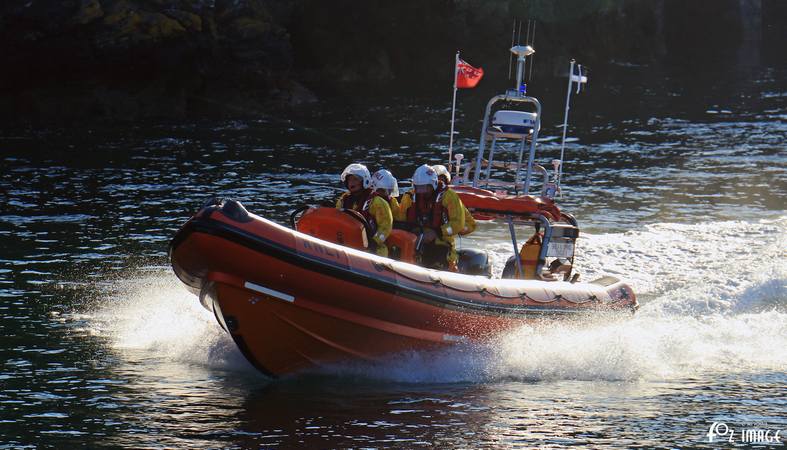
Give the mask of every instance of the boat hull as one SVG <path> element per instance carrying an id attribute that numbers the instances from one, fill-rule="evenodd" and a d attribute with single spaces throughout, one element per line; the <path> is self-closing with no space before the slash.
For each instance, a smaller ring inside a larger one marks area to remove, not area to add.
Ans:
<path id="1" fill-rule="evenodd" d="M 438 272 L 391 260 L 319 240 L 250 214 L 231 214 L 221 207 L 214 206 L 202 210 L 177 233 L 170 246 L 170 257 L 176 274 L 230 334 L 247 359 L 263 373 L 276 376 L 319 365 L 348 360 L 372 361 L 402 352 L 440 349 L 461 342 L 487 339 L 505 330 L 528 322 L 570 317 L 603 311 L 630 311 L 636 308 L 636 299 L 628 286 L 612 278 L 598 283 L 575 284 L 526 280 L 491 280 L 481 277 Z"/>

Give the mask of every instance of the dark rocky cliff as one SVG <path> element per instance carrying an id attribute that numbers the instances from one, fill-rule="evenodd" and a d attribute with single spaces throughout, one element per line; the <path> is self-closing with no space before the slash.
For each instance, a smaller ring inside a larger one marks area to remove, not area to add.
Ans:
<path id="1" fill-rule="evenodd" d="M 779 0 L 589 0 L 530 1 L 496 0 L 363 1 L 277 0 L 6 0 L 0 8 L 0 52 L 4 61 L 0 81 L 0 113 L 6 120 L 43 122 L 90 119 L 125 120 L 239 115 L 280 107 L 294 107 L 316 101 L 319 96 L 347 88 L 428 90 L 450 81 L 453 53 L 457 49 L 492 73 L 508 74 L 504 50 L 510 43 L 513 17 L 538 19 L 535 47 L 539 50 L 536 70 L 542 75 L 557 74 L 567 58 L 573 54 L 598 70 L 613 63 L 689 66 L 711 62 L 729 64 L 783 64 L 787 37 L 787 2 Z"/>

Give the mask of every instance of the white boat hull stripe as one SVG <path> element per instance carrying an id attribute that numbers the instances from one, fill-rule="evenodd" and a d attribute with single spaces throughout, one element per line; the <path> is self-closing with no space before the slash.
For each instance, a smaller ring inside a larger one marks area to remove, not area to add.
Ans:
<path id="1" fill-rule="evenodd" d="M 246 281 L 244 284 L 244 287 L 251 290 L 270 296 L 292 303 L 295 301 L 295 297 L 285 293 L 271 289 L 265 287 L 251 282 Z"/>

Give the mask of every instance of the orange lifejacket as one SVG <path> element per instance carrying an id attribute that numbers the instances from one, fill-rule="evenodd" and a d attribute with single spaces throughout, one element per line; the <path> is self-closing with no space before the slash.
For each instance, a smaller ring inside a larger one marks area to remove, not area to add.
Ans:
<path id="1" fill-rule="evenodd" d="M 344 209 L 352 209 L 356 211 L 361 213 L 363 212 L 363 208 L 367 200 L 370 196 L 372 194 L 371 189 L 364 189 L 355 194 L 349 193 L 341 198 L 341 207 Z"/>
<path id="2" fill-rule="evenodd" d="M 415 196 L 415 200 L 410 208 L 408 208 L 406 222 L 412 225 L 431 228 L 435 230 L 439 230 L 443 224 L 448 223 L 448 214 L 442 203 L 442 197 L 446 187 L 440 183 L 432 201 L 425 200 L 422 196 L 418 196 L 413 193 L 409 195 Z"/>

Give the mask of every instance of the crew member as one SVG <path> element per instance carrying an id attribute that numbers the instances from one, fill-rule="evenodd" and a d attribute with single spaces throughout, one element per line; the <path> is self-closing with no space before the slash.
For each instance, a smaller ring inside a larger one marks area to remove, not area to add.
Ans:
<path id="1" fill-rule="evenodd" d="M 371 186 L 372 191 L 368 199 L 363 206 L 362 213 L 370 225 L 373 234 L 372 238 L 376 245 L 376 253 L 381 256 L 388 257 L 388 249 L 385 242 L 391 232 L 393 224 L 393 216 L 391 206 L 391 201 L 396 202 L 395 198 L 399 195 L 398 188 L 398 182 L 388 170 L 382 169 L 374 173 L 372 177 Z M 395 203 L 397 210 L 399 203 Z"/>
<path id="2" fill-rule="evenodd" d="M 350 209 L 358 212 L 362 212 L 363 207 L 371 193 L 371 176 L 369 171 L 365 165 L 354 163 L 347 166 L 341 174 L 341 180 L 348 191 L 342 194 L 336 202 L 336 209 Z"/>
<path id="3" fill-rule="evenodd" d="M 456 192 L 452 189 L 446 189 L 444 195 L 447 197 L 456 197 L 456 199 L 450 199 L 451 202 L 455 201 L 460 203 L 464 211 L 465 219 L 465 227 L 457 234 L 464 235 L 472 233 L 476 228 L 476 222 L 469 210 L 464 205 Z M 451 179 L 451 175 L 447 168 L 443 165 L 433 165 L 432 167 L 438 175 L 438 182 L 447 187 L 449 187 Z"/>
<path id="4" fill-rule="evenodd" d="M 458 200 L 458 196 L 446 196 L 445 193 L 450 189 L 445 185 L 439 185 L 436 172 L 429 165 L 422 165 L 416 169 L 412 179 L 413 185 L 413 190 L 403 195 L 399 211 L 396 215 L 397 220 L 404 221 L 419 238 L 417 249 L 421 257 L 422 264 L 427 267 L 446 268 L 452 271 L 457 271 L 457 255 L 454 245 L 454 238 L 465 226 L 465 219 L 464 208 Z"/>

